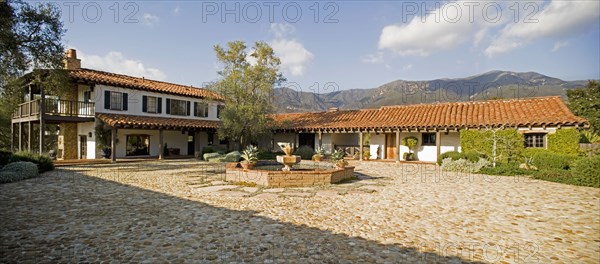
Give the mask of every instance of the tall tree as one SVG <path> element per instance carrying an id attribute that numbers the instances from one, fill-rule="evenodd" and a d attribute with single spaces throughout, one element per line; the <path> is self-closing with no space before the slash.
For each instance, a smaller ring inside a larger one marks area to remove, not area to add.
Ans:
<path id="1" fill-rule="evenodd" d="M 264 42 L 256 42 L 248 56 L 247 47 L 243 41 L 234 41 L 227 43 L 227 50 L 217 44 L 214 48 L 218 61 L 223 64 L 223 68 L 219 73 L 222 79 L 213 86 L 219 93 L 225 97 L 225 105 L 221 112 L 222 126 L 218 130 L 219 138 L 227 138 L 238 144 L 236 148 L 240 149 L 249 143 L 257 141 L 261 136 L 270 133 L 272 119 L 268 116 L 272 111 L 271 96 L 274 85 L 285 80 L 279 71 L 280 59 L 276 57 L 272 48 Z"/>
<path id="2" fill-rule="evenodd" d="M 593 80 L 595 81 L 589 81 L 586 87 L 582 88 L 567 90 L 568 104 L 571 111 L 577 115 L 586 118 L 590 123 L 590 131 L 595 134 L 600 134 L 600 82 Z"/>
<path id="3" fill-rule="evenodd" d="M 23 82 L 22 76 L 32 69 L 63 69 L 64 45 L 62 41 L 65 31 L 63 24 L 60 20 L 60 9 L 56 6 L 49 3 L 33 5 L 19 0 L 1 0 L 0 5 L 0 148 L 7 148 L 10 144 L 10 133 L 11 115 L 16 106 L 20 101 L 24 92 L 22 88 Z M 62 88 L 66 88 L 66 74 L 62 71 L 43 71 L 35 70 L 28 75 L 27 81 L 37 83 L 44 86 L 48 93 L 59 93 Z"/>

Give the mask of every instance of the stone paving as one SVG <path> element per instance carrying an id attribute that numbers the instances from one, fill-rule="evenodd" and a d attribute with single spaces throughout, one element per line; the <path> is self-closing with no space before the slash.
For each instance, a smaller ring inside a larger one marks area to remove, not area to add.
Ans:
<path id="1" fill-rule="evenodd" d="M 0 185 L 0 263 L 64 263 L 93 262 L 116 263 L 433 263 L 493 262 L 503 263 L 600 263 L 600 190 L 535 180 L 524 177 L 506 177 L 439 173 L 433 165 L 402 164 L 371 162 L 350 162 L 356 168 L 355 179 L 336 185 L 307 188 L 264 188 L 256 186 L 232 185 L 224 181 L 223 167 L 192 160 L 169 160 L 132 163 L 67 167 L 45 174 L 40 178 Z"/>

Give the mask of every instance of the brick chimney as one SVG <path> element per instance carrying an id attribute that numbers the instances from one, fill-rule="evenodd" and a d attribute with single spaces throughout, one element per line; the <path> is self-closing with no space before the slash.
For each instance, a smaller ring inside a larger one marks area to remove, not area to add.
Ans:
<path id="1" fill-rule="evenodd" d="M 339 108 L 337 107 L 330 107 L 329 109 L 328 107 L 328 112 L 335 112 L 339 111 Z"/>
<path id="2" fill-rule="evenodd" d="M 81 60 L 77 58 L 77 54 L 75 49 L 68 49 L 66 53 L 65 64 L 65 69 L 71 70 L 76 69 L 80 69 L 81 67 Z"/>

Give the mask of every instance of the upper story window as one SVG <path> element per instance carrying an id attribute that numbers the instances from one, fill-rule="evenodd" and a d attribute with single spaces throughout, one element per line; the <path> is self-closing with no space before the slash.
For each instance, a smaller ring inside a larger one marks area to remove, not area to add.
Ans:
<path id="1" fill-rule="evenodd" d="M 524 135 L 525 143 L 525 147 L 528 148 L 545 148 L 545 142 L 546 134 L 544 133 L 529 133 Z"/>
<path id="2" fill-rule="evenodd" d="M 436 134 L 434 133 L 423 133 L 422 136 L 422 146 L 435 146 L 436 144 Z"/>
<path id="3" fill-rule="evenodd" d="M 167 114 L 176 115 L 190 115 L 190 102 L 188 101 L 173 99 L 167 99 L 167 103 L 166 107 L 167 111 Z"/>
<path id="4" fill-rule="evenodd" d="M 221 115 L 224 108 L 224 105 L 218 105 L 217 108 L 217 118 L 221 118 Z"/>
<path id="5" fill-rule="evenodd" d="M 83 94 L 83 100 L 86 104 L 87 103 L 91 101 L 91 91 L 84 91 Z"/>
<path id="6" fill-rule="evenodd" d="M 208 103 L 204 103 L 194 102 L 194 116 L 201 117 L 208 117 L 209 104 Z"/>
<path id="7" fill-rule="evenodd" d="M 142 99 L 142 110 L 143 112 L 152 113 L 161 113 L 162 111 L 162 98 L 153 96 L 143 96 Z"/>
<path id="8" fill-rule="evenodd" d="M 127 93 L 111 91 L 105 91 L 104 100 L 104 107 L 105 109 L 116 110 L 120 110 L 127 111 L 128 109 L 128 95 Z"/>

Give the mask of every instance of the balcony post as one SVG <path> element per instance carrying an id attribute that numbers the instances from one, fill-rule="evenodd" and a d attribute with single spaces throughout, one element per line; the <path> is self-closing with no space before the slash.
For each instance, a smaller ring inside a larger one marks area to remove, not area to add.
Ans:
<path id="1" fill-rule="evenodd" d="M 116 163 L 116 145 L 117 135 L 117 131 L 116 127 L 112 127 L 111 132 L 111 159 L 112 163 Z"/>
<path id="2" fill-rule="evenodd" d="M 18 151 L 22 151 L 22 134 L 23 126 L 23 122 L 19 122 L 18 124 L 19 124 L 18 145 L 19 143 L 18 150 Z"/>
<path id="3" fill-rule="evenodd" d="M 436 131 L 436 160 L 438 159 L 441 154 L 441 133 L 438 129 L 438 131 Z"/>
<path id="4" fill-rule="evenodd" d="M 361 130 L 359 133 L 359 160 L 362 161 L 363 159 L 363 134 Z"/>
<path id="5" fill-rule="evenodd" d="M 44 124 L 44 99 L 45 95 L 42 87 L 40 90 L 41 97 L 38 110 L 39 114 L 39 155 L 42 155 L 44 152 L 43 148 L 44 144 L 44 131 L 45 133 Z"/>
<path id="6" fill-rule="evenodd" d="M 28 123 L 28 140 L 27 145 L 28 143 L 27 150 L 29 152 L 31 152 L 32 132 L 33 134 L 32 123 L 30 120 Z"/>

